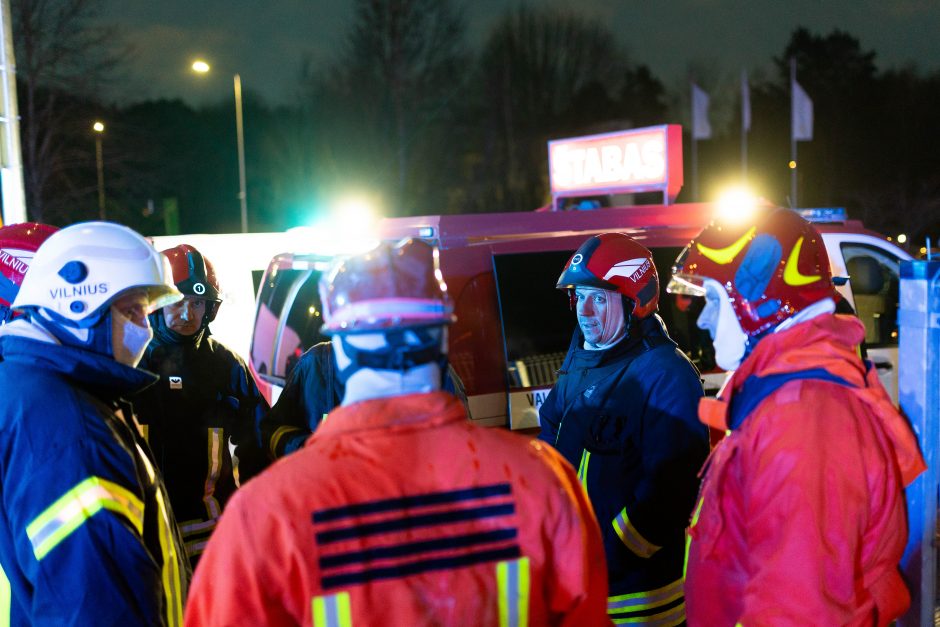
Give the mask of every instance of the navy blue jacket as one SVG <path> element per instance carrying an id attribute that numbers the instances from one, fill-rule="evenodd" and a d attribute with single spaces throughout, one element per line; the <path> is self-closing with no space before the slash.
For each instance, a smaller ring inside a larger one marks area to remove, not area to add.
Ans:
<path id="1" fill-rule="evenodd" d="M 583 350 L 583 335 L 577 329 L 557 381 L 540 409 L 541 439 L 555 446 L 576 469 L 586 488 L 602 530 L 608 567 L 610 591 L 609 607 L 611 618 L 666 617 L 680 611 L 685 532 L 698 488 L 697 474 L 709 451 L 707 428 L 698 421 L 697 408 L 704 391 L 696 369 L 668 336 L 660 318 L 655 315 L 639 321 L 630 336 L 607 350 Z M 642 605 L 649 606 L 635 614 L 631 608 Z"/>
<path id="2" fill-rule="evenodd" d="M 154 376 L 90 352 L 6 334 L 0 338 L 0 448 L 0 561 L 9 598 L 9 616 L 0 616 L 3 624 L 96 625 L 175 625 L 180 623 L 190 571 L 166 493 L 146 443 L 139 437 L 126 404 L 122 409 L 118 399 L 155 381 Z"/>
<path id="3" fill-rule="evenodd" d="M 225 505 L 238 486 L 261 471 L 268 461 L 261 448 L 257 428 L 268 407 L 240 357 L 204 333 L 180 342 L 168 341 L 156 334 L 138 367 L 161 376 L 159 381 L 132 398 L 136 414 L 163 475 L 174 511 L 178 519 L 188 554 L 194 567 L 219 519 Z M 234 444 L 236 467 L 229 445 Z"/>

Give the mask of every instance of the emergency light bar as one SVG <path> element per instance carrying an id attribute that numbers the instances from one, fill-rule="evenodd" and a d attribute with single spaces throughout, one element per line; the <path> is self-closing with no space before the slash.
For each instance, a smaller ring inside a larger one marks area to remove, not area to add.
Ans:
<path id="1" fill-rule="evenodd" d="M 551 192 L 554 200 L 563 197 L 589 196 L 600 194 L 631 193 L 662 191 L 665 205 L 674 201 L 683 184 L 682 156 L 682 134 L 680 125 L 664 125 L 595 135 L 548 141 Z"/>
<path id="2" fill-rule="evenodd" d="M 845 222 L 847 219 L 847 214 L 844 207 L 828 207 L 824 208 L 803 208 L 793 210 L 809 222 L 820 223 Z"/>

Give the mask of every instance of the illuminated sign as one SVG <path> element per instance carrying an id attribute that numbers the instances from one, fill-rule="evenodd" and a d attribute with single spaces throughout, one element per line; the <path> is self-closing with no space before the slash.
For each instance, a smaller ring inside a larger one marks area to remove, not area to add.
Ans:
<path id="1" fill-rule="evenodd" d="M 677 124 L 549 141 L 550 188 L 554 197 L 561 197 L 654 191 L 662 191 L 669 203 L 676 198 L 683 184 L 681 127 Z"/>

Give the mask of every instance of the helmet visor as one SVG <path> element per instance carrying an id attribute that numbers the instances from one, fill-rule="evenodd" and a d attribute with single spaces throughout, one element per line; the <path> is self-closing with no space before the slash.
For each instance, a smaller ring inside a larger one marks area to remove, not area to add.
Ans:
<path id="1" fill-rule="evenodd" d="M 706 293 L 702 278 L 697 276 L 681 274 L 674 274 L 667 286 L 667 292 L 671 294 L 677 294 L 698 297 L 705 297 Z"/>

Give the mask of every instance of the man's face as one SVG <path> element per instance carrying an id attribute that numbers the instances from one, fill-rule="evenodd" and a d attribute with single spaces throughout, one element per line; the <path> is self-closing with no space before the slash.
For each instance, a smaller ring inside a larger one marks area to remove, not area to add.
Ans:
<path id="1" fill-rule="evenodd" d="M 115 361 L 130 366 L 136 366 L 152 336 L 147 315 L 151 308 L 151 302 L 144 291 L 134 291 L 123 295 L 111 304 L 112 336 L 112 350 Z"/>
<path id="2" fill-rule="evenodd" d="M 593 346 L 605 341 L 603 337 L 606 326 L 607 317 L 609 312 L 609 303 L 610 293 L 605 290 L 582 287 L 577 287 L 575 291 L 576 297 L 576 311 L 579 324 L 586 341 Z"/>
<path id="3" fill-rule="evenodd" d="M 184 336 L 192 336 L 200 330 L 208 302 L 204 299 L 193 296 L 186 296 L 181 300 L 162 309 L 165 323 L 168 328 Z"/>

